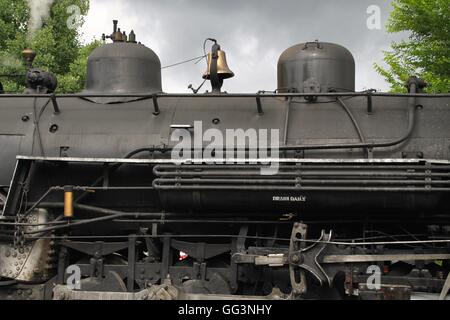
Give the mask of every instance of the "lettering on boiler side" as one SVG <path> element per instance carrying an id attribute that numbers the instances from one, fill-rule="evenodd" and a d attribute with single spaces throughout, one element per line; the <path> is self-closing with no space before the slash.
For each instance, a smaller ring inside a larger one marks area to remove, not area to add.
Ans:
<path id="1" fill-rule="evenodd" d="M 307 197 L 305 196 L 273 196 L 272 199 L 273 202 L 307 202 Z"/>

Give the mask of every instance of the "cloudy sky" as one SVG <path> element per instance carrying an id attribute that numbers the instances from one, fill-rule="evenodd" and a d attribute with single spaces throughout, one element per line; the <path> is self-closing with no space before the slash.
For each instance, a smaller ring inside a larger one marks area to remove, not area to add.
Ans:
<path id="1" fill-rule="evenodd" d="M 386 33 L 384 26 L 391 10 L 390 1 L 380 0 L 173 0 L 91 0 L 91 8 L 83 29 L 83 37 L 85 41 L 100 37 L 102 33 L 110 34 L 112 30 L 112 19 L 119 19 L 119 27 L 129 33 L 133 28 L 136 33 L 138 40 L 155 51 L 159 56 L 163 66 L 202 55 L 204 39 L 210 37 L 217 39 L 226 53 L 229 66 L 237 74 L 234 78 L 225 82 L 224 89 L 230 92 L 256 92 L 260 90 L 273 90 L 277 87 L 276 68 L 279 56 L 287 48 L 298 43 L 316 40 L 338 43 L 348 48 L 354 55 L 356 62 L 356 72 L 357 90 L 372 88 L 388 90 L 387 83 L 373 70 L 373 64 L 383 62 L 382 50 L 387 50 L 393 40 L 397 41 L 406 35 L 394 35 Z M 190 83 L 197 87 L 202 81 L 201 76 L 205 69 L 205 61 L 196 65 L 192 63 L 163 70 L 163 88 L 165 92 L 190 92 L 187 88 Z M 377 5 L 381 10 L 381 29 L 370 30 L 367 26 L 367 21 L 371 15 L 366 12 L 371 5 Z"/>

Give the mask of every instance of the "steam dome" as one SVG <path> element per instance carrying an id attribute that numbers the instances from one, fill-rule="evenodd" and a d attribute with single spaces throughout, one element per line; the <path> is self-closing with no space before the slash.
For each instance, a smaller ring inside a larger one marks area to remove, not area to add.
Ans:
<path id="1" fill-rule="evenodd" d="M 161 69 L 161 64 L 157 55 L 150 49 L 140 44 L 129 42 L 113 42 L 115 43 L 106 44 L 94 50 L 88 59 L 87 72 L 87 80 L 85 94 L 152 94 L 162 92 Z M 106 103 L 127 101 L 134 99 L 112 98 L 92 98 L 96 102 Z"/>
<path id="2" fill-rule="evenodd" d="M 337 44 L 316 41 L 296 45 L 286 50 L 281 56 L 278 63 L 278 88 L 280 92 L 316 93 L 333 91 L 342 92 L 355 90 L 355 62 L 353 57 L 349 50 Z"/>

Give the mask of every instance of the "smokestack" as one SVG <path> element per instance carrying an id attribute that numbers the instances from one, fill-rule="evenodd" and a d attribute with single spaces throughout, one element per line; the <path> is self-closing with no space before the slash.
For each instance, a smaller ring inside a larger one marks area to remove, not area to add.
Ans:
<path id="1" fill-rule="evenodd" d="M 55 0 L 27 0 L 28 5 L 30 10 L 30 17 L 28 23 L 28 41 L 31 42 L 35 36 L 36 32 L 40 30 L 44 23 L 50 16 L 51 7 L 54 1 Z"/>

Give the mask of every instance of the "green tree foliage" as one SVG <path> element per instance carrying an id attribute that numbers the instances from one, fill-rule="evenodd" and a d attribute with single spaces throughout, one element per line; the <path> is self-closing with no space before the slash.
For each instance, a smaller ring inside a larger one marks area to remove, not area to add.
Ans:
<path id="1" fill-rule="evenodd" d="M 388 69 L 375 65 L 376 70 L 389 82 L 392 92 L 405 92 L 405 83 L 410 76 L 416 75 L 424 79 L 428 84 L 427 91 L 431 93 L 445 93 L 450 92 L 450 5 L 448 0 L 393 0 L 393 10 L 387 24 L 387 30 L 391 33 L 405 32 L 409 33 L 409 40 L 392 44 L 392 51 L 384 52 Z"/>
<path id="2" fill-rule="evenodd" d="M 21 92 L 24 88 L 24 77 L 25 69 L 21 53 L 25 47 L 31 47 L 37 54 L 33 66 L 54 73 L 58 79 L 58 93 L 71 93 L 81 91 L 85 85 L 87 56 L 100 44 L 99 40 L 83 46 L 80 40 L 80 28 L 89 9 L 89 0 L 55 0 L 50 9 L 50 15 L 44 22 L 42 27 L 31 35 L 29 28 L 30 11 L 27 0 L 0 0 L 0 28 L 2 35 L 0 39 L 0 74 L 5 75 L 17 74 L 18 76 L 10 78 L 2 77 L 0 80 L 3 84 L 6 92 Z M 79 8 L 80 18 L 76 28 L 69 28 L 68 22 L 75 12 L 67 9 L 74 5 Z"/>

